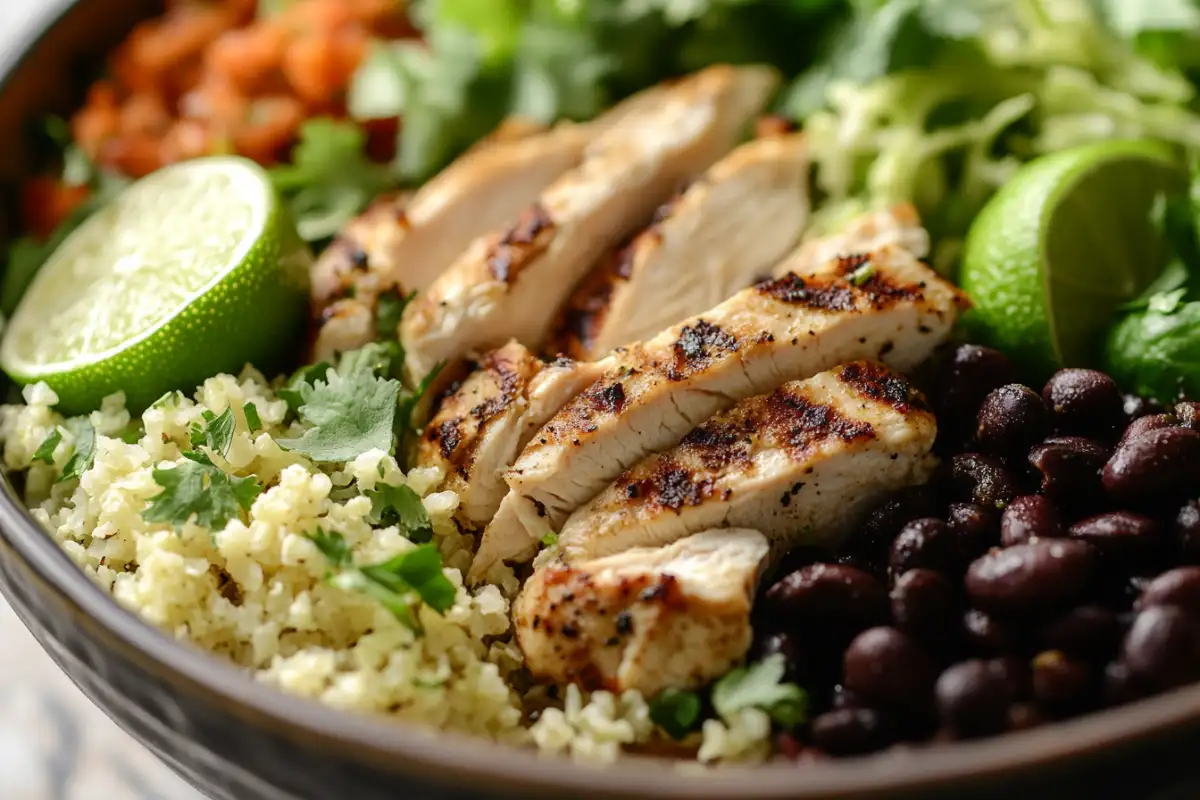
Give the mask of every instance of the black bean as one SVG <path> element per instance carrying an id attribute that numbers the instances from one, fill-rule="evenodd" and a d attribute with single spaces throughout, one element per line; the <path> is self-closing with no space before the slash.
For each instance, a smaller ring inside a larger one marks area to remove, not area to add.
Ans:
<path id="1" fill-rule="evenodd" d="M 851 643 L 844 655 L 844 685 L 867 701 L 893 708 L 922 709 L 928 704 L 936 675 L 934 662 L 914 639 L 893 627 L 876 627 L 859 634 Z"/>
<path id="2" fill-rule="evenodd" d="M 1052 610 L 1078 601 L 1086 591 L 1095 569 L 1095 561 L 1093 549 L 1084 542 L 1062 539 L 1040 539 L 989 553 L 972 563 L 967 572 L 965 586 L 971 602 L 984 611 L 1004 615 L 1015 615 Z"/>
<path id="3" fill-rule="evenodd" d="M 1026 495 L 1013 499 L 1004 510 L 1001 520 L 1001 540 L 1005 547 L 1023 543 L 1035 538 L 1058 538 L 1064 535 L 1058 511 L 1049 499 L 1041 495 Z"/>
<path id="4" fill-rule="evenodd" d="M 1190 566 L 1176 568 L 1161 574 L 1148 583 L 1136 603 L 1136 607 L 1139 611 L 1156 606 L 1173 606 L 1179 608 L 1200 623 L 1200 567 Z"/>
<path id="5" fill-rule="evenodd" d="M 989 393 L 978 410 L 975 440 L 983 451 L 995 454 L 1022 453 L 1045 436 L 1049 428 L 1049 416 L 1045 405 L 1040 397 L 1028 387 L 1013 383 L 998 388 Z"/>
<path id="6" fill-rule="evenodd" d="M 996 734 L 1004 730 L 1008 723 L 1008 708 L 1015 699 L 1010 679 L 1003 670 L 997 668 L 996 662 L 973 659 L 952 665 L 940 675 L 936 682 L 935 695 L 938 714 L 942 724 L 955 738 L 971 738 Z"/>
<path id="7" fill-rule="evenodd" d="M 1196 402 L 1183 401 L 1176 404 L 1174 408 L 1174 414 L 1178 418 L 1180 426 L 1192 430 L 1200 431 L 1200 403 Z"/>
<path id="8" fill-rule="evenodd" d="M 1052 650 L 1039 653 L 1032 661 L 1032 681 L 1033 695 L 1039 706 L 1057 715 L 1064 715 L 1077 713 L 1095 704 L 1101 687 L 1091 668 L 1087 664 L 1072 660 L 1059 651 Z"/>
<path id="9" fill-rule="evenodd" d="M 1144 507 L 1172 499 L 1181 499 L 1200 487 L 1200 433 L 1182 428 L 1169 428 L 1150 431 L 1129 439 L 1115 451 L 1103 469 L 1103 486 L 1119 502 Z"/>
<path id="10" fill-rule="evenodd" d="M 1041 638 L 1043 645 L 1049 649 L 1059 650 L 1071 656 L 1087 660 L 1107 659 L 1116 653 L 1124 633 L 1124 627 L 1114 611 L 1099 605 L 1090 604 L 1077 607 L 1050 621 L 1043 627 Z"/>
<path id="11" fill-rule="evenodd" d="M 1128 670 L 1131 679 L 1140 680 L 1151 686 L 1163 690 L 1180 686 L 1200 678 L 1200 636 L 1195 622 L 1182 610 L 1173 606 L 1153 606 L 1139 612 L 1133 622 L 1122 646 L 1122 662 Z"/>
<path id="12" fill-rule="evenodd" d="M 829 711 L 816 717 L 811 724 L 811 735 L 814 745 L 831 755 L 842 756 L 865 754 L 883 749 L 894 741 L 894 727 L 885 715 L 878 711 L 868 708 L 844 708 Z"/>
<path id="13" fill-rule="evenodd" d="M 902 631 L 928 644 L 945 644 L 957 621 L 958 613 L 954 587 L 947 578 L 937 572 L 926 569 L 912 569 L 900 575 L 891 591 L 891 605 L 894 624 Z"/>
<path id="14" fill-rule="evenodd" d="M 1159 550 L 1162 543 L 1159 526 L 1154 519 L 1132 511 L 1115 511 L 1092 516 L 1076 522 L 1069 529 L 1069 536 L 1092 544 L 1102 556 L 1119 559 L 1126 567 L 1142 562 Z"/>
<path id="15" fill-rule="evenodd" d="M 994 670 L 1008 681 L 1012 695 L 1016 699 L 1025 699 L 1030 695 L 1031 687 L 1030 665 L 1027 659 L 1015 656 L 995 657 L 988 660 L 990 668 Z"/>
<path id="16" fill-rule="evenodd" d="M 811 546 L 801 545 L 788 550 L 780 561 L 775 573 L 781 577 L 789 574 L 801 568 L 812 564 L 824 562 L 828 563 L 833 560 L 830 553 L 826 550 Z"/>
<path id="17" fill-rule="evenodd" d="M 950 571 L 954 560 L 954 551 L 949 529 L 946 523 L 935 518 L 922 518 L 911 522 L 903 527 L 893 542 L 889 559 L 889 566 L 893 575 L 900 575 L 912 569 L 923 568 L 938 571 Z"/>
<path id="18" fill-rule="evenodd" d="M 833 688 L 831 699 L 831 706 L 836 709 L 847 708 L 858 708 L 866 706 L 862 698 L 841 684 L 837 684 Z"/>
<path id="19" fill-rule="evenodd" d="M 1111 662 L 1105 666 L 1103 681 L 1104 704 L 1108 706 L 1119 706 L 1141 698 L 1151 693 L 1153 688 L 1131 675 L 1129 670 L 1122 662 Z"/>
<path id="20" fill-rule="evenodd" d="M 1110 437 L 1125 421 L 1124 400 L 1114 380 L 1107 375 L 1095 370 L 1072 368 L 1059 370 L 1049 380 L 1043 388 L 1042 398 L 1051 415 L 1053 427 L 1061 433 Z"/>
<path id="21" fill-rule="evenodd" d="M 1164 413 L 1154 413 L 1134 419 L 1125 430 L 1117 444 L 1118 449 L 1128 441 L 1149 431 L 1175 427 L 1179 420 L 1173 415 Z"/>
<path id="22" fill-rule="evenodd" d="M 1194 563 L 1200 561 L 1200 502 L 1193 500 L 1188 500 L 1177 512 L 1172 529 L 1172 534 L 1181 556 L 1186 560 Z"/>
<path id="23" fill-rule="evenodd" d="M 1055 500 L 1073 502 L 1093 500 L 1101 491 L 1101 472 L 1111 452 L 1092 440 L 1080 437 L 1055 437 L 1035 447 L 1029 452 L 1028 460 L 1039 480 L 1041 491 L 1047 496 Z"/>
<path id="24" fill-rule="evenodd" d="M 999 516 L 994 510 L 972 503 L 953 503 L 948 508 L 947 523 L 954 553 L 960 569 L 999 543 Z"/>
<path id="25" fill-rule="evenodd" d="M 978 609 L 969 609 L 963 616 L 962 622 L 963 634 L 972 651 L 980 655 L 995 656 L 1017 651 L 1023 648 L 1023 638 L 1020 631 L 1007 621 L 1002 621 Z"/>
<path id="26" fill-rule="evenodd" d="M 865 517 L 863 522 L 852 534 L 847 544 L 847 550 L 873 561 L 886 562 L 893 541 L 903 526 L 912 520 L 935 515 L 936 507 L 932 492 L 926 487 L 914 487 L 893 493 L 875 506 Z"/>
<path id="27" fill-rule="evenodd" d="M 888 618 L 890 605 L 886 589 L 878 580 L 866 572 L 841 565 L 814 564 L 802 568 L 782 578 L 766 592 L 764 605 L 768 613 L 778 621 L 793 624 L 808 622 L 830 623 L 855 631 L 881 623 Z"/>
<path id="28" fill-rule="evenodd" d="M 1045 716 L 1035 704 L 1030 702 L 1015 703 L 1009 708 L 1007 730 L 1014 732 L 1032 729 L 1047 722 Z"/>
<path id="29" fill-rule="evenodd" d="M 954 456 L 951 460 L 951 478 L 960 491 L 972 502 L 987 507 L 1001 509 L 1016 496 L 1021 493 L 1016 479 L 1000 460 L 992 456 L 976 453 L 967 453 Z"/>
<path id="30" fill-rule="evenodd" d="M 1015 380 L 1015 371 L 1005 355 L 994 349 L 965 343 L 953 349 L 949 354 L 941 370 L 941 375 L 931 395 L 936 399 L 939 421 L 944 416 L 974 422 L 976 412 L 983 400 L 992 390 Z"/>

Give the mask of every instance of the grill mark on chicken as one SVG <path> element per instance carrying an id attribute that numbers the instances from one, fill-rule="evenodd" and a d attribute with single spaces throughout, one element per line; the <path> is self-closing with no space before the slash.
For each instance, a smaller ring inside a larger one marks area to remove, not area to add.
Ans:
<path id="1" fill-rule="evenodd" d="M 848 442 L 870 438 L 875 435 L 874 428 L 867 422 L 847 418 L 830 405 L 815 403 L 788 387 L 782 387 L 766 397 L 764 404 L 764 413 L 758 416 L 763 427 L 762 436 L 783 443 L 791 459 L 799 461 L 804 458 L 813 447 L 821 442 L 836 439 Z"/>
<path id="2" fill-rule="evenodd" d="M 433 428 L 426 434 L 430 441 L 438 443 L 441 454 L 446 460 L 452 460 L 452 455 L 460 443 L 461 435 L 459 427 L 462 421 L 461 416 L 445 421 Z"/>
<path id="3" fill-rule="evenodd" d="M 924 296 L 922 284 L 901 284 L 891 281 L 886 275 L 876 272 L 859 283 L 852 283 L 844 277 L 870 261 L 870 255 L 854 255 L 840 258 L 834 273 L 806 279 L 792 273 L 758 284 L 757 291 L 786 303 L 826 311 L 852 312 L 863 306 L 870 309 L 882 310 L 904 300 L 919 302 Z"/>
<path id="4" fill-rule="evenodd" d="M 602 382 L 596 382 L 583 393 L 584 397 L 595 410 L 602 413 L 620 413 L 625 403 L 624 386 L 619 382 L 606 385 Z"/>
<path id="5" fill-rule="evenodd" d="M 849 312 L 855 309 L 855 288 L 842 281 L 827 285 L 823 285 L 816 280 L 807 281 L 791 272 L 782 277 L 759 284 L 758 290 L 764 294 L 786 303 L 806 306 L 814 309 Z"/>
<path id="6" fill-rule="evenodd" d="M 842 367 L 838 377 L 858 393 L 880 402 L 885 402 L 901 413 L 906 413 L 911 409 L 928 410 L 928 406 L 924 399 L 907 380 L 875 362 L 856 362 Z"/>
<path id="7" fill-rule="evenodd" d="M 511 284 L 518 279 L 523 268 L 547 249 L 554 236 L 555 224 L 543 206 L 536 202 L 525 209 L 515 222 L 491 249 L 487 257 L 488 270 L 496 279 Z"/>
<path id="8" fill-rule="evenodd" d="M 705 369 L 714 357 L 725 353 L 736 352 L 740 346 L 737 338 L 718 327 L 700 318 L 696 325 L 684 327 L 673 348 L 674 361 L 668 370 L 668 378 L 673 381 L 680 381 Z"/>

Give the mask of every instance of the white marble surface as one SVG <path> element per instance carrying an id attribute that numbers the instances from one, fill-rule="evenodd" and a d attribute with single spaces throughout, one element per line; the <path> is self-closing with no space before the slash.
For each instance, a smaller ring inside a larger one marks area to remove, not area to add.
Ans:
<path id="1" fill-rule="evenodd" d="M 0 599 L 0 800 L 201 800 L 199 796 L 87 700 L 43 652 L 9 607 Z M 0 52 L 22 38 L 21 33 L 36 14 L 61 0 L 0 0 Z"/>

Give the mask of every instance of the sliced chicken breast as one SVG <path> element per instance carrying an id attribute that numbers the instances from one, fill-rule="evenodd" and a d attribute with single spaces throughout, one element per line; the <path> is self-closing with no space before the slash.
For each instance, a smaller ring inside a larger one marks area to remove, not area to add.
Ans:
<path id="1" fill-rule="evenodd" d="M 885 492 L 928 481 L 937 460 L 931 455 L 937 424 L 922 398 L 902 376 L 873 361 L 856 361 L 801 381 L 787 383 L 771 393 L 747 399 L 705 421 L 673 448 L 643 460 L 622 475 L 602 493 L 573 513 L 557 538 L 564 559 L 572 563 L 643 547 L 664 546 L 696 532 L 719 526 L 752 527 L 766 535 L 777 557 L 799 543 L 832 548 L 860 521 L 861 512 Z"/>
<path id="2" fill-rule="evenodd" d="M 403 293 L 424 289 L 477 237 L 510 221 L 551 182 L 580 162 L 585 145 L 593 134 L 587 126 L 564 123 L 548 131 L 517 122 L 508 122 L 433 178 L 410 198 L 399 197 L 378 202 L 349 223 L 313 266 L 311 295 L 319 328 L 314 345 L 314 357 L 326 359 L 369 342 L 374 336 L 374 310 L 379 294 L 399 287 Z M 372 320 L 365 338 L 348 337 L 346 327 L 337 325 L 326 333 L 327 321 L 340 318 L 327 312 L 333 302 L 356 306 L 355 316 L 368 315 Z"/>
<path id="3" fill-rule="evenodd" d="M 776 266 L 773 274 L 779 276 L 792 272 L 804 276 L 837 257 L 873 252 L 888 246 L 894 246 L 907 251 L 919 259 L 925 259 L 930 253 L 930 236 L 922 225 L 915 207 L 910 204 L 900 204 L 891 208 L 866 213 L 851 219 L 836 232 L 823 235 L 807 236 L 795 251 Z"/>
<path id="4" fill-rule="evenodd" d="M 866 255 L 836 259 L 807 277 L 790 274 L 746 289 L 703 315 L 680 323 L 652 339 L 614 354 L 616 365 L 559 411 L 531 441 L 505 476 L 518 498 L 510 506 L 523 525 L 486 530 L 471 573 L 480 575 L 496 560 L 511 559 L 548 530 L 556 530 L 571 512 L 595 496 L 616 477 L 648 455 L 672 447 L 703 420 L 741 400 L 858 358 L 878 358 L 895 369 L 908 370 L 924 360 L 948 335 L 960 311 L 968 305 L 967 297 L 907 252 L 890 246 Z"/>
<path id="5" fill-rule="evenodd" d="M 736 149 L 656 212 L 654 222 L 627 244 L 610 253 L 588 275 L 561 310 L 550 351 L 590 360 L 622 345 L 648 338 L 671 324 L 713 306 L 761 278 L 797 241 L 809 214 L 807 148 L 801 134 L 756 139 Z"/>
<path id="6" fill-rule="evenodd" d="M 768 68 L 718 66 L 652 91 L 656 102 L 630 101 L 636 110 L 623 112 L 620 122 L 604 129 L 586 149 L 583 162 L 550 185 L 506 230 L 478 239 L 405 310 L 401 329 L 409 376 L 420 377 L 440 362 L 449 361 L 513 338 L 533 348 L 545 338 L 556 312 L 573 287 L 604 252 L 633 233 L 682 182 L 707 168 L 734 146 L 746 126 L 767 101 L 778 80 Z"/>
<path id="7" fill-rule="evenodd" d="M 485 356 L 457 390 L 443 400 L 418 443 L 417 461 L 423 466 L 442 465 L 447 475 L 442 488 L 457 492 L 460 502 L 457 518 L 468 528 L 483 528 L 495 514 L 508 489 L 502 475 L 530 439 L 561 406 L 598 377 L 605 367 L 598 363 L 580 363 L 565 358 L 546 364 L 517 342 L 511 342 Z"/>
<path id="8" fill-rule="evenodd" d="M 587 561 L 552 564 L 535 571 L 514 603 L 515 631 L 528 668 L 536 677 L 618 692 L 633 689 L 648 697 L 666 688 L 697 689 L 725 673 L 743 658 L 751 643 L 750 608 L 768 551 L 767 539 L 755 530 L 724 529 L 701 532 L 664 547 L 633 548 L 618 555 Z"/>

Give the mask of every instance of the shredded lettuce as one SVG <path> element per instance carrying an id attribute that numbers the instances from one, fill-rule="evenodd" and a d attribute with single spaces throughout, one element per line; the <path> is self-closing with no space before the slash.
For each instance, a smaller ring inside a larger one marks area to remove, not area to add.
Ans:
<path id="1" fill-rule="evenodd" d="M 1185 74 L 1186 63 L 1147 56 L 1144 36 L 1166 30 L 1176 36 L 1200 34 L 1200 21 L 1184 10 L 1153 16 L 1149 7 L 1179 5 L 1195 10 L 1192 2 L 1128 3 L 1118 0 L 887 0 L 860 3 L 857 16 L 830 34 L 823 60 L 790 88 L 783 107 L 808 130 L 820 190 L 826 201 L 816 223 L 827 225 L 856 210 L 913 200 L 938 244 L 933 263 L 945 273 L 953 270 L 967 225 L 993 192 L 1024 162 L 1039 155 L 1097 139 L 1153 137 L 1188 149 L 1200 147 L 1200 116 L 1191 108 L 1197 92 Z"/>

